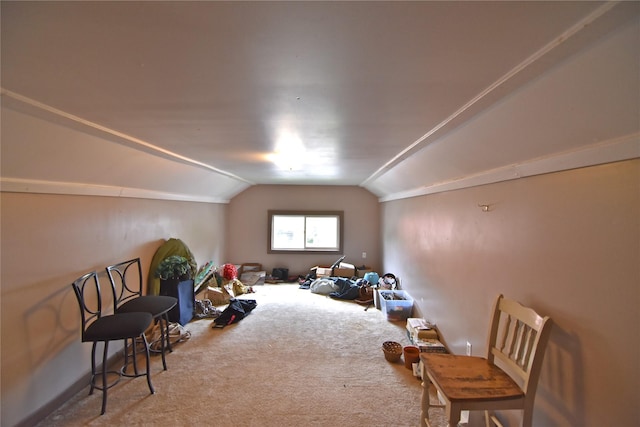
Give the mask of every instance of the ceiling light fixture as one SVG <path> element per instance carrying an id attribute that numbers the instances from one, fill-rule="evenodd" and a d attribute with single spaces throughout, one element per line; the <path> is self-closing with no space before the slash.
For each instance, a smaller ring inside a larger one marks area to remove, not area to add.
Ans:
<path id="1" fill-rule="evenodd" d="M 276 165 L 283 169 L 292 171 L 301 169 L 303 166 L 303 162 L 306 155 L 306 150 L 298 135 L 288 131 L 284 131 L 278 139 L 275 151 L 271 158 Z"/>

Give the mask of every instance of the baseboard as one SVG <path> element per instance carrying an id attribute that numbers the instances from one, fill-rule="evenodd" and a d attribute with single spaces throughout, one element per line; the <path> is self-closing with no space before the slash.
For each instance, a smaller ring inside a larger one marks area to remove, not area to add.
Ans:
<path id="1" fill-rule="evenodd" d="M 37 410 L 15 425 L 15 427 L 30 427 L 37 424 L 67 401 L 85 388 L 90 382 L 92 373 L 88 372 L 49 402 Z M 118 363 L 122 364 L 123 356 L 121 352 L 117 352 L 108 359 L 108 366 L 112 366 Z M 102 365 L 98 365 L 97 371 L 100 371 Z"/>

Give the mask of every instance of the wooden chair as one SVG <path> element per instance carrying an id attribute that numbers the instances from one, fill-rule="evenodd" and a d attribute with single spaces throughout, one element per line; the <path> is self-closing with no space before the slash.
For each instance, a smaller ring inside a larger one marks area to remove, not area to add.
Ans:
<path id="1" fill-rule="evenodd" d="M 421 353 L 423 382 L 421 426 L 429 426 L 429 388 L 432 383 L 445 405 L 430 405 L 445 407 L 449 427 L 458 426 L 461 411 L 466 410 L 472 411 L 481 410 L 485 411 L 485 422 L 488 427 L 492 425 L 503 426 L 492 411 L 501 410 L 522 410 L 522 427 L 531 427 L 534 401 L 542 361 L 548 341 L 552 322 L 548 317 L 542 317 L 531 309 L 499 295 L 495 303 L 490 325 L 486 358 L 445 354 Z"/>

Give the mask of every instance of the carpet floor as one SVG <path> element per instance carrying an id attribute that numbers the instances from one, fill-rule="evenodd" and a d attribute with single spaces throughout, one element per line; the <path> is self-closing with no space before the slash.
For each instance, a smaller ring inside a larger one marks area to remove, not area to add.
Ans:
<path id="1" fill-rule="evenodd" d="M 160 356 L 152 356 L 152 381 L 157 392 L 151 396 L 144 378 L 124 379 L 109 391 L 106 415 L 100 415 L 101 392 L 88 395 L 88 386 L 38 424 L 42 426 L 116 426 L 123 425 L 222 426 L 419 426 L 421 383 L 404 364 L 386 362 L 380 345 L 388 339 L 409 345 L 404 323 L 387 321 L 382 312 L 373 307 L 368 309 L 351 301 L 336 300 L 298 288 L 295 284 L 255 286 L 256 292 L 239 297 L 258 300 L 256 309 L 240 322 L 221 329 L 212 329 L 213 319 L 194 320 L 184 327 L 192 334 L 189 339 L 174 346 L 174 352 L 167 354 L 168 371 L 163 371 Z"/>

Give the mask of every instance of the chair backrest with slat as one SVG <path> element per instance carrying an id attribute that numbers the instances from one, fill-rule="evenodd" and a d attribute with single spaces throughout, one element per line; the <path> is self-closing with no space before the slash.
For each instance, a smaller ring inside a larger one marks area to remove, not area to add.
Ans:
<path id="1" fill-rule="evenodd" d="M 516 377 L 525 394 L 535 394 L 542 361 L 551 330 L 552 322 L 549 317 L 543 317 L 536 313 L 533 309 L 525 307 L 519 303 L 499 295 L 495 303 L 491 322 L 487 348 L 488 350 L 487 358 L 491 363 L 496 363 L 511 375 Z"/>
<path id="2" fill-rule="evenodd" d="M 84 341 L 86 329 L 96 320 L 103 316 L 103 298 L 97 273 L 96 271 L 92 271 L 75 280 L 72 284 L 79 305 L 82 324 L 82 340 Z"/>
<path id="3" fill-rule="evenodd" d="M 142 272 L 140 258 L 136 258 L 106 267 L 106 269 L 115 297 L 116 307 L 130 300 L 140 297 L 142 294 Z"/>

